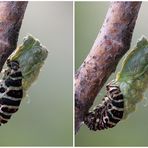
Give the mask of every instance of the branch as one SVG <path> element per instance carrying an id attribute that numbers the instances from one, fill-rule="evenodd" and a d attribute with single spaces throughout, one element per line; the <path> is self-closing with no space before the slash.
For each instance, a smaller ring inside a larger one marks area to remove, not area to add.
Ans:
<path id="1" fill-rule="evenodd" d="M 112 2 L 108 11 L 106 18 L 99 34 L 89 54 L 75 74 L 75 128 L 76 132 L 78 131 L 85 115 L 86 114 L 93 103 L 95 98 L 102 87 L 109 77 L 116 69 L 116 67 L 119 61 L 122 57 L 128 50 L 130 47 L 131 40 L 135 24 L 141 4 L 141 2 Z"/>
<path id="2" fill-rule="evenodd" d="M 14 1 L 5 1 L 1 2 L 0 3 L 0 71 L 1 71 L 4 64 L 6 60 L 15 49 L 16 48 L 19 32 L 22 22 L 23 17 L 25 12 L 26 7 L 28 2 L 26 0 L 25 2 L 21 1 L 22 2 Z"/>

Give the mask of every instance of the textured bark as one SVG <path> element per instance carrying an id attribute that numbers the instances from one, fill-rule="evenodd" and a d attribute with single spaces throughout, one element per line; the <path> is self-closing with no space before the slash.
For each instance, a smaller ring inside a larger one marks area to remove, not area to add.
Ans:
<path id="1" fill-rule="evenodd" d="M 22 2 L 16 1 L 1 1 L 0 4 L 0 71 L 1 71 L 4 64 L 6 60 L 9 56 L 15 49 L 17 44 L 19 31 L 21 26 L 23 17 L 25 12 L 26 7 L 28 2 L 26 1 L 27 2 L 20 1 Z"/>
<path id="2" fill-rule="evenodd" d="M 75 128 L 76 132 L 78 131 L 85 115 L 86 114 L 93 103 L 95 98 L 102 87 L 111 74 L 114 72 L 119 61 L 122 57 L 128 50 L 130 47 L 131 40 L 135 24 L 141 4 L 141 2 L 112 2 L 109 9 L 105 19 L 104 23 L 98 36 L 89 54 L 75 74 Z"/>

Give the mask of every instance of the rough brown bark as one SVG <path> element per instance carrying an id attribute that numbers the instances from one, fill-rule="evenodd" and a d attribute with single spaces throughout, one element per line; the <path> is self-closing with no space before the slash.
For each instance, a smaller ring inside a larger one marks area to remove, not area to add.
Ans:
<path id="1" fill-rule="evenodd" d="M 0 71 L 1 71 L 4 64 L 6 60 L 13 51 L 15 50 L 17 43 L 19 31 L 21 26 L 23 17 L 25 12 L 26 7 L 28 2 L 26 1 L 1 1 L 0 4 Z"/>
<path id="2" fill-rule="evenodd" d="M 89 54 L 75 74 L 75 128 L 76 132 L 78 131 L 85 115 L 86 114 L 93 103 L 95 98 L 102 87 L 111 74 L 112 73 L 114 72 L 119 61 L 122 57 L 127 51 L 130 47 L 130 44 L 135 24 L 141 4 L 141 2 L 112 2 L 108 11 L 106 18 L 99 34 Z"/>

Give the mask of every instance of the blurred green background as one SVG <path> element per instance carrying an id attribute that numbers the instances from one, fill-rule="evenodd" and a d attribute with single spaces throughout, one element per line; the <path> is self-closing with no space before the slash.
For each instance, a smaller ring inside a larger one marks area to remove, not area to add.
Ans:
<path id="1" fill-rule="evenodd" d="M 102 131 L 95 132 L 91 131 L 84 125 L 80 128 L 80 130 L 75 138 L 76 142 L 76 146 L 148 146 L 148 100 L 145 99 L 148 98 L 148 92 L 143 101 L 137 105 L 136 111 L 130 115 L 127 119 L 121 122 L 114 128 Z M 108 9 L 110 2 L 76 2 L 75 7 L 75 20 L 76 18 L 75 25 L 75 62 L 75 69 L 77 69 L 81 64 L 89 52 L 94 42 L 101 27 Z M 135 45 L 137 40 L 143 35 L 148 37 L 147 16 L 148 2 L 143 2 L 138 18 L 132 39 L 131 48 Z M 96 99 L 92 108 L 101 101 L 102 97 L 105 95 L 105 91 L 104 86 L 96 98 Z M 115 74 L 113 73 L 107 82 L 115 78 Z M 123 57 L 117 68 L 116 73 L 120 68 Z"/>
<path id="2" fill-rule="evenodd" d="M 0 127 L 0 146 L 72 146 L 72 142 L 73 138 L 72 135 L 73 131 L 72 120 L 72 87 L 73 83 L 72 72 L 73 67 L 72 64 L 73 55 L 72 54 L 73 44 L 72 42 L 73 38 L 73 34 L 72 30 L 73 22 L 72 16 L 73 16 L 72 6 L 72 2 L 29 2 L 26 11 L 22 25 L 18 44 L 22 43 L 24 37 L 28 32 L 40 40 L 42 44 L 46 46 L 49 52 L 48 58 L 45 63 L 37 80 L 28 92 L 28 96 L 22 101 L 21 106 L 19 110 L 12 118 L 7 124 Z"/>

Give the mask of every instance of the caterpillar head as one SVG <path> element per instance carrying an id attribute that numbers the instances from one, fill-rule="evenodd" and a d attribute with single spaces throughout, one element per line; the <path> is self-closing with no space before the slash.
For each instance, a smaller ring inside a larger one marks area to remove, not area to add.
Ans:
<path id="1" fill-rule="evenodd" d="M 7 62 L 7 66 L 11 69 L 15 71 L 17 71 L 20 67 L 19 66 L 19 62 L 17 61 L 10 61 L 10 59 L 8 59 Z"/>
<path id="2" fill-rule="evenodd" d="M 3 70 L 3 80 L 7 79 L 8 78 L 10 74 L 14 73 L 19 70 L 20 66 L 19 68 L 19 62 L 15 61 L 10 61 L 10 59 L 8 59 L 6 63 L 7 64 L 7 68 Z"/>

